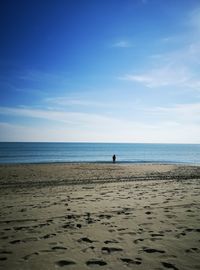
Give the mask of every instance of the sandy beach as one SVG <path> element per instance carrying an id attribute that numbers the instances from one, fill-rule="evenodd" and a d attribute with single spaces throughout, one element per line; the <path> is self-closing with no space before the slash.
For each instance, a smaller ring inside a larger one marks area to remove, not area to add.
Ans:
<path id="1" fill-rule="evenodd" d="M 182 270 L 200 269 L 200 167 L 184 165 L 146 164 L 66 164 L 34 164 L 0 165 L 0 269 L 26 270 L 35 269 L 127 269 L 167 269 Z"/>

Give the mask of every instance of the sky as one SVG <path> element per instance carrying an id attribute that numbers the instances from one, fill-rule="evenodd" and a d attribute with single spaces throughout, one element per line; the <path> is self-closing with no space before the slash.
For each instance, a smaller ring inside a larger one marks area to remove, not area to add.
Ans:
<path id="1" fill-rule="evenodd" d="M 149 143 L 200 143 L 200 0 L 58 0 L 2 0 L 0 6 L 0 141 L 63 142 L 118 142 Z"/>

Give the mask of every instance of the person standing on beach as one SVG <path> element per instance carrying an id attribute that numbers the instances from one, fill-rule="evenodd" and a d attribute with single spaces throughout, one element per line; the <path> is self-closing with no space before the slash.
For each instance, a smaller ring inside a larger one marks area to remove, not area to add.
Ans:
<path id="1" fill-rule="evenodd" d="M 113 159 L 113 163 L 115 163 L 116 159 L 116 155 L 114 154 L 112 158 Z"/>

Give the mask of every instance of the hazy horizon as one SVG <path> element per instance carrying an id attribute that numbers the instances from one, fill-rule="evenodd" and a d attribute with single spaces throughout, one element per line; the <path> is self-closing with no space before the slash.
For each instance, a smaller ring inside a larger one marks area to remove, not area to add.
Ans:
<path id="1" fill-rule="evenodd" d="M 200 145 L 199 143 L 169 143 L 165 142 L 161 143 L 157 142 L 156 143 L 146 142 L 114 142 L 104 141 L 106 142 L 97 141 L 93 142 L 89 141 L 0 141 L 0 143 L 36 143 L 34 144 L 41 143 L 50 143 L 57 144 L 55 143 L 66 144 L 150 144 L 154 145 L 159 144 L 166 145 L 164 144 L 175 145 Z"/>

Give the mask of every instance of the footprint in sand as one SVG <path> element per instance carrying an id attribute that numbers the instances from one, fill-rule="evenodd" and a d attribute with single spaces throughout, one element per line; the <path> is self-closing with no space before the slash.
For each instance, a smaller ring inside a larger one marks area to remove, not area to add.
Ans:
<path id="1" fill-rule="evenodd" d="M 111 215 L 101 214 L 98 216 L 100 219 L 109 219 L 113 217 Z"/>
<path id="2" fill-rule="evenodd" d="M 52 250 L 56 251 L 63 250 L 67 250 L 67 248 L 62 246 L 55 246 L 51 248 Z"/>
<path id="3" fill-rule="evenodd" d="M 100 266 L 104 266 L 108 264 L 104 261 L 102 260 L 90 259 L 92 260 L 88 260 L 86 263 L 86 265 L 91 266 L 96 266 L 94 265 Z"/>
<path id="4" fill-rule="evenodd" d="M 56 266 L 62 267 L 71 265 L 75 265 L 76 263 L 74 261 L 68 260 L 59 260 L 61 261 L 57 261 L 56 264 L 55 262 Z"/>
<path id="5" fill-rule="evenodd" d="M 178 270 L 179 270 L 176 266 L 170 263 L 165 262 L 161 262 L 164 267 L 169 269 Z"/>
<path id="6" fill-rule="evenodd" d="M 165 253 L 165 251 L 164 250 L 160 250 L 146 247 L 144 247 L 143 250 L 144 251 L 148 253 Z"/>
<path id="7" fill-rule="evenodd" d="M 137 258 L 134 260 L 133 260 L 129 258 L 120 258 L 121 261 L 125 263 L 127 264 L 125 265 L 133 264 L 140 265 L 142 262 L 141 263 L 142 259 L 141 258 Z"/>
<path id="8" fill-rule="evenodd" d="M 160 237 L 164 236 L 164 234 L 158 233 L 152 233 L 151 236 L 154 237 Z"/>
<path id="9" fill-rule="evenodd" d="M 7 260 L 7 257 L 0 257 L 0 261 L 4 261 Z"/>
<path id="10" fill-rule="evenodd" d="M 105 244 L 109 244 L 112 243 L 110 244 L 115 243 L 120 243 L 118 241 L 113 239 L 114 240 L 108 240 L 104 241 Z"/>
<path id="11" fill-rule="evenodd" d="M 3 255 L 8 254 L 12 254 L 12 252 L 11 251 L 3 250 L 1 252 L 0 250 L 0 255 L 2 255 L 5 254 Z"/>
<path id="12" fill-rule="evenodd" d="M 140 238 L 137 239 L 133 241 L 136 245 L 138 242 L 144 241 L 144 239 Z"/>
<path id="13" fill-rule="evenodd" d="M 186 249 L 185 252 L 188 253 L 192 253 L 196 252 L 199 253 L 200 251 L 198 248 L 189 248 L 191 249 Z"/>
<path id="14" fill-rule="evenodd" d="M 84 237 L 82 239 L 81 237 L 78 241 L 78 242 L 82 242 L 91 243 L 95 242 L 95 241 L 88 239 L 90 238 Z"/>
<path id="15" fill-rule="evenodd" d="M 17 244 L 21 243 L 21 240 L 14 240 L 9 243 L 11 244 Z"/>
<path id="16" fill-rule="evenodd" d="M 47 234 L 40 238 L 42 239 L 46 239 L 56 236 L 56 234 L 52 233 L 54 234 Z"/>
<path id="17" fill-rule="evenodd" d="M 102 253 L 107 254 L 111 254 L 113 252 L 119 252 L 124 250 L 121 248 L 117 248 L 119 247 L 115 248 L 117 247 L 102 247 L 101 251 L 102 249 Z"/>
<path id="18" fill-rule="evenodd" d="M 23 257 L 24 260 L 27 260 L 31 257 L 36 255 L 40 255 L 39 254 L 38 252 L 34 252 L 34 253 L 29 254 Z"/>

